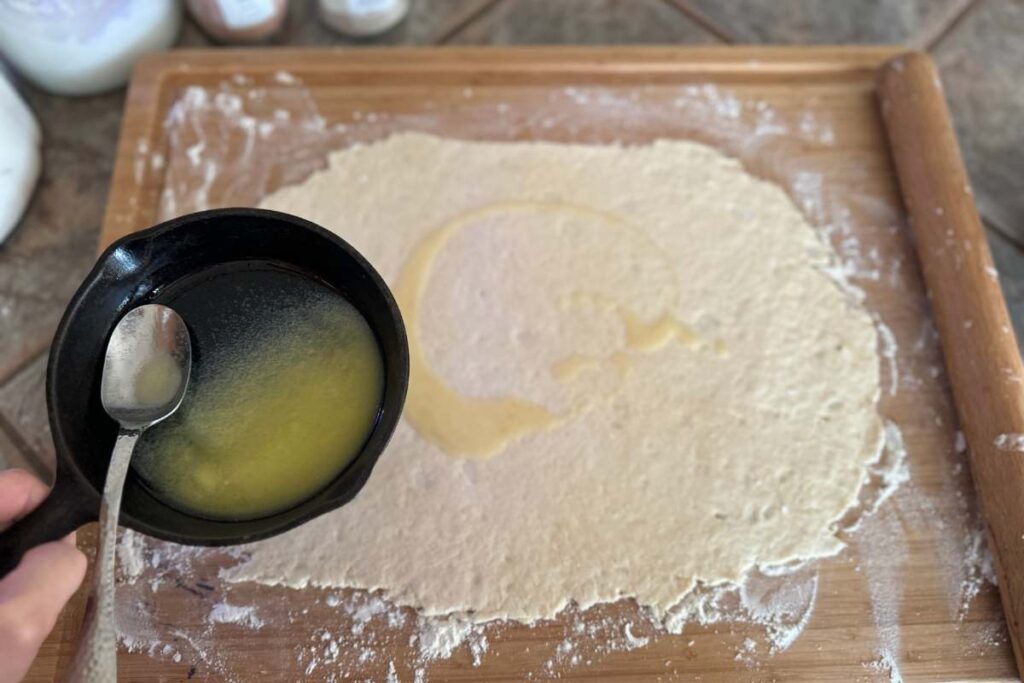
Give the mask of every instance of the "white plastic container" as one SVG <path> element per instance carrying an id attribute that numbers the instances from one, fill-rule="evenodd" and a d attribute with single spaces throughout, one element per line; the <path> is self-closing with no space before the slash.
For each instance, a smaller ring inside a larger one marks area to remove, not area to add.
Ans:
<path id="1" fill-rule="evenodd" d="M 17 93 L 1 69 L 0 72 L 0 177 L 3 181 L 0 185 L 0 245 L 17 225 L 27 205 L 38 178 L 41 166 L 40 148 L 41 144 L 41 133 L 33 114 Z"/>
<path id="2" fill-rule="evenodd" d="M 22 75 L 40 87 L 56 94 L 81 95 L 108 91 L 126 83 L 137 58 L 145 52 L 167 49 L 176 39 L 181 24 L 181 8 L 177 0 L 34 0 L 30 2 L 0 0 L 0 51 Z"/>
<path id="3" fill-rule="evenodd" d="M 383 33 L 400 23 L 410 10 L 410 0 L 319 0 L 320 16 L 324 23 L 336 30 L 351 37 L 369 37 Z"/>

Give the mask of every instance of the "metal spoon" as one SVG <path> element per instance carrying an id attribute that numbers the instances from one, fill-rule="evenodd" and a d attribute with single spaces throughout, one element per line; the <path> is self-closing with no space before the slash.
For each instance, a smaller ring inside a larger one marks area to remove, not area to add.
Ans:
<path id="1" fill-rule="evenodd" d="M 152 304 L 138 307 L 128 312 L 115 327 L 106 350 L 101 383 L 101 401 L 106 412 L 121 425 L 107 473 L 100 512 L 98 544 L 93 588 L 86 609 L 84 631 L 71 666 L 69 680 L 73 682 L 110 683 L 116 680 L 116 650 L 114 614 L 114 566 L 118 519 L 123 486 L 135 444 L 145 429 L 165 419 L 176 411 L 182 401 L 189 378 L 191 363 L 191 345 L 188 331 L 182 318 L 173 310 L 161 305 Z"/>

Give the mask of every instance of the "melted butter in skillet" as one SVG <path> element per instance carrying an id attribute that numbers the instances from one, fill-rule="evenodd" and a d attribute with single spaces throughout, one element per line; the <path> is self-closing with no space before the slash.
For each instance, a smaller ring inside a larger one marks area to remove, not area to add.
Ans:
<path id="1" fill-rule="evenodd" d="M 380 352 L 369 324 L 347 300 L 332 290 L 295 273 L 263 264 L 256 267 L 225 269 L 182 286 L 160 298 L 160 302 L 173 306 L 189 324 L 195 351 L 193 374 L 184 402 L 177 414 L 143 434 L 133 460 L 133 467 L 154 492 L 172 506 L 203 517 L 226 520 L 254 519 L 287 509 L 310 497 L 336 477 L 359 451 L 374 427 L 382 398 L 384 371 Z"/>

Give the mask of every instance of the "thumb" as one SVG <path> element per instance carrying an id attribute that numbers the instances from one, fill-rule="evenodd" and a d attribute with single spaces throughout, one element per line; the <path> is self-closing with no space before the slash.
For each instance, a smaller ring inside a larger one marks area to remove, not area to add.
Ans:
<path id="1" fill-rule="evenodd" d="M 86 571 L 86 557 L 76 548 L 63 540 L 42 545 L 28 551 L 15 569 L 0 581 L 0 680 L 18 680 L 24 675 L 43 641 L 52 629 L 64 605 L 80 585 Z"/>

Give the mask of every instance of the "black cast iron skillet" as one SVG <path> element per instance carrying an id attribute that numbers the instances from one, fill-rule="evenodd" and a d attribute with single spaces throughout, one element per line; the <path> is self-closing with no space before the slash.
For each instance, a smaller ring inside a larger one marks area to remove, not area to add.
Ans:
<path id="1" fill-rule="evenodd" d="M 221 209 L 187 215 L 120 239 L 106 250 L 73 297 L 58 328 L 50 351 L 46 388 L 49 419 L 56 450 L 57 469 L 54 489 L 38 508 L 0 535 L 0 577 L 15 567 L 25 551 L 41 543 L 61 538 L 81 525 L 97 519 L 104 480 L 117 427 L 101 406 L 99 389 L 105 346 L 116 323 L 130 308 L 160 299 L 161 292 L 183 279 L 195 277 L 208 269 L 245 268 L 257 263 L 284 268 L 316 280 L 340 292 L 365 316 L 376 336 L 385 364 L 385 388 L 376 426 L 361 451 L 337 478 L 314 496 L 292 508 L 264 518 L 238 522 L 210 520 L 184 513 L 157 499 L 134 473 L 129 476 L 124 491 L 120 523 L 134 530 L 163 539 L 190 545 L 228 545 L 252 541 L 283 532 L 350 501 L 365 483 L 399 420 L 409 378 L 409 356 L 404 326 L 397 305 L 383 280 L 357 251 L 339 237 L 308 221 L 283 213 L 253 209 Z"/>

